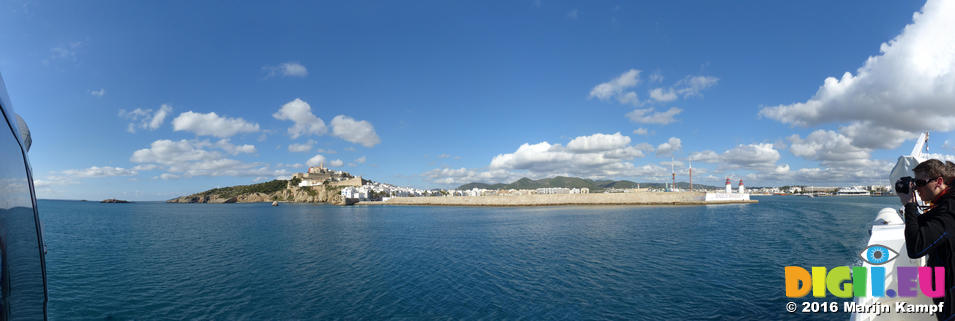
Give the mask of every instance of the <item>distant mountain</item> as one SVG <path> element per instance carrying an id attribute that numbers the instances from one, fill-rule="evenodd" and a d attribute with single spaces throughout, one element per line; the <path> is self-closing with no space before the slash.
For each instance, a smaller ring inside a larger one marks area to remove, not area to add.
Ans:
<path id="1" fill-rule="evenodd" d="M 665 183 L 638 183 L 627 180 L 594 180 L 572 177 L 557 176 L 557 177 L 534 180 L 527 178 L 522 178 L 509 184 L 497 183 L 498 184 L 472 183 L 461 185 L 456 189 L 463 190 L 467 190 L 475 188 L 492 189 L 532 189 L 554 187 L 577 188 L 588 188 L 592 191 L 598 191 L 613 188 L 623 189 L 626 188 L 635 188 L 639 185 L 642 188 L 663 188 Z M 694 189 L 718 189 L 717 187 L 698 184 L 694 184 Z M 689 184 L 685 182 L 678 182 L 677 187 L 681 189 L 689 189 Z"/>

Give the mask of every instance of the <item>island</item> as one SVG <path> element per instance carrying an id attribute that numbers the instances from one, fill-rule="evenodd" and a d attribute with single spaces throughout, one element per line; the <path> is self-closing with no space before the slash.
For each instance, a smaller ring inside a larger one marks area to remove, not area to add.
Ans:
<path id="1" fill-rule="evenodd" d="M 278 204 L 278 202 L 323 203 L 338 205 L 408 205 L 431 206 L 544 206 L 567 205 L 697 205 L 747 203 L 756 203 L 743 188 L 741 180 L 738 189 L 732 189 L 728 178 L 724 190 L 711 186 L 683 183 L 638 183 L 629 181 L 593 180 L 571 177 L 558 177 L 535 180 L 523 178 L 509 184 L 494 184 L 472 183 L 463 185 L 455 189 L 433 189 L 427 190 L 398 186 L 372 181 L 343 171 L 328 169 L 321 165 L 308 168 L 306 173 L 296 173 L 287 180 L 278 179 L 262 183 L 210 189 L 206 191 L 168 200 L 169 203 L 208 203 L 213 204 L 263 202 Z"/>
<path id="2" fill-rule="evenodd" d="M 129 201 L 116 199 L 110 198 L 111 199 L 106 199 L 99 202 L 101 203 L 130 203 Z M 85 201 L 84 199 L 83 201 Z"/>
<path id="3" fill-rule="evenodd" d="M 350 205 L 356 203 L 358 199 L 348 199 L 342 195 L 342 190 L 347 187 L 358 187 L 371 182 L 343 171 L 337 171 L 325 168 L 323 164 L 320 166 L 312 167 L 305 173 L 296 173 L 288 180 L 278 179 L 262 183 L 210 189 L 206 191 L 176 198 L 166 201 L 170 203 L 207 203 L 214 204 L 233 203 L 270 202 L 328 203 L 338 205 Z"/>

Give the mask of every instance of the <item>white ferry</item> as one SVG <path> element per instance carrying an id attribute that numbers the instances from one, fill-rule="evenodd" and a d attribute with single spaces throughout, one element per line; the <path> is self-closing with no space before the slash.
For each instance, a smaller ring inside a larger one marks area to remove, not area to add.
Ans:
<path id="1" fill-rule="evenodd" d="M 36 206 L 36 199 L 28 153 L 32 140 L 29 130 L 22 118 L 14 110 L 6 93 L 5 84 L 0 76 L 0 181 L 2 185 L 0 195 L 0 320 L 46 320 L 48 299 L 46 286 L 45 247 L 42 238 L 42 232 Z"/>
<path id="2" fill-rule="evenodd" d="M 838 196 L 870 196 L 870 192 L 866 190 L 859 187 L 848 187 L 846 188 L 842 188 L 837 191 L 835 195 Z"/>

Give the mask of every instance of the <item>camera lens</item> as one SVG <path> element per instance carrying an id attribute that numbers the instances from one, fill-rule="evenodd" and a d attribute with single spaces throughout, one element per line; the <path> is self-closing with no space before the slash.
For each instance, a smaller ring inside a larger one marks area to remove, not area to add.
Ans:
<path id="1" fill-rule="evenodd" d="M 897 193 L 904 194 L 909 194 L 910 192 L 910 185 L 913 179 L 910 177 L 906 176 L 901 178 L 895 182 L 895 189 Z"/>

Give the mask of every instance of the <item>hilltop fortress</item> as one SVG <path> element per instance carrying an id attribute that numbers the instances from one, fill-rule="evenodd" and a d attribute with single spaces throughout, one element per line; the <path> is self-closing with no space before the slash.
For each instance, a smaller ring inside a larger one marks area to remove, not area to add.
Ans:
<path id="1" fill-rule="evenodd" d="M 306 188 L 318 186 L 335 187 L 359 187 L 370 181 L 364 179 L 360 176 L 353 176 L 346 172 L 332 170 L 324 167 L 324 161 L 318 166 L 309 167 L 307 173 L 295 173 L 289 181 L 289 188 L 294 187 L 306 187 Z M 293 186 L 293 182 L 298 184 Z"/>

